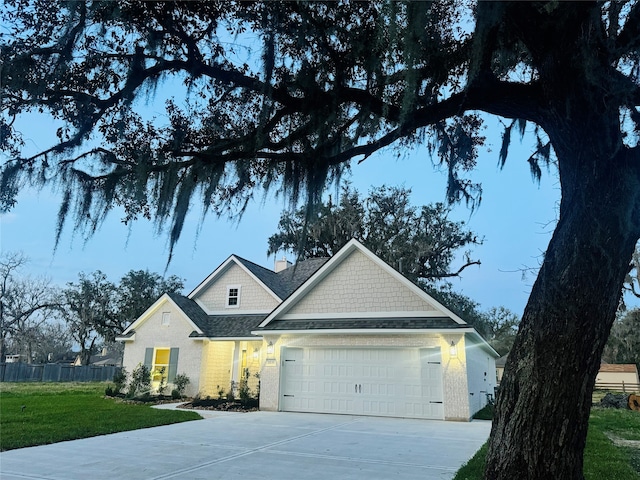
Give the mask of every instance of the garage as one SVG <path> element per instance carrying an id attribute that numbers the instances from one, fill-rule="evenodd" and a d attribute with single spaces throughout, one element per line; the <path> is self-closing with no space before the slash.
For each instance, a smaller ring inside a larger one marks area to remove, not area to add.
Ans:
<path id="1" fill-rule="evenodd" d="M 312 347 L 298 348 L 288 347 L 282 349 L 281 362 L 281 385 L 280 410 L 285 411 L 402 417 L 433 419 L 444 419 L 441 354 L 439 348 L 326 348 Z"/>

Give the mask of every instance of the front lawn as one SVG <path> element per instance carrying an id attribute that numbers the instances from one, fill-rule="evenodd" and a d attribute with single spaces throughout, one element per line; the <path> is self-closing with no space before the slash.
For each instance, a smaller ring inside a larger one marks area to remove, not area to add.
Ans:
<path id="1" fill-rule="evenodd" d="M 153 409 L 149 406 L 123 403 L 104 397 L 106 383 L 0 383 L 0 451 L 45 444 L 106 434 L 201 419 L 197 412 Z"/>
<path id="2" fill-rule="evenodd" d="M 607 409 L 594 407 L 591 411 L 587 441 L 584 457 L 584 472 L 585 480 L 640 480 L 640 446 L 631 442 L 640 440 L 640 414 L 631 410 Z M 481 480 L 483 473 L 486 454 L 486 443 L 457 473 L 453 480 Z"/>

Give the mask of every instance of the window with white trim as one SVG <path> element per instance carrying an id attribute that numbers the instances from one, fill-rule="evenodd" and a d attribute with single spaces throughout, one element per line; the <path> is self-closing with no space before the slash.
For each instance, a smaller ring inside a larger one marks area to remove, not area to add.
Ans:
<path id="1" fill-rule="evenodd" d="M 164 326 L 169 326 L 170 324 L 170 318 L 171 316 L 170 312 L 163 312 L 162 314 L 162 318 L 161 325 Z"/>
<path id="2" fill-rule="evenodd" d="M 227 293 L 226 308 L 238 308 L 240 304 L 240 297 L 241 289 L 240 285 L 228 285 L 227 288 Z"/>
<path id="3" fill-rule="evenodd" d="M 152 382 L 160 383 L 164 380 L 165 384 L 168 377 L 168 372 L 170 360 L 170 348 L 156 348 L 154 352 L 152 371 L 151 374 L 152 378 Z"/>

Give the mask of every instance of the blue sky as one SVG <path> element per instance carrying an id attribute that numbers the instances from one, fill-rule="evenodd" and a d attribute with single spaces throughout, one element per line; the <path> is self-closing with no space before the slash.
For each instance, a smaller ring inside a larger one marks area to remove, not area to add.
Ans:
<path id="1" fill-rule="evenodd" d="M 473 178 L 484 185 L 481 206 L 473 213 L 464 205 L 455 206 L 451 219 L 465 221 L 470 229 L 485 239 L 484 244 L 473 249 L 472 256 L 483 263 L 466 269 L 459 280 L 453 279 L 453 287 L 481 304 L 482 309 L 503 305 L 518 314 L 522 313 L 536 272 L 523 276 L 522 269 L 538 267 L 553 230 L 559 199 L 559 186 L 555 171 L 545 172 L 540 184 L 533 181 L 526 160 L 532 153 L 532 142 L 514 139 L 506 166 L 501 171 L 498 166 L 501 132 L 497 122 L 491 121 L 486 131 L 487 147 L 481 154 Z M 145 269 L 163 273 L 168 253 L 166 236 L 155 236 L 152 224 L 144 219 L 128 227 L 121 223 L 119 212 L 114 211 L 99 231 L 86 243 L 67 226 L 57 250 L 53 252 L 57 211 L 60 198 L 53 192 L 23 191 L 14 210 L 0 217 L 0 248 L 2 252 L 23 251 L 30 259 L 27 271 L 33 274 L 44 274 L 60 285 L 77 280 L 78 273 L 102 270 L 114 282 L 131 269 Z M 275 232 L 284 201 L 270 198 L 263 202 L 252 202 L 240 223 L 236 224 L 210 216 L 206 218 L 198 235 L 199 209 L 193 206 L 167 272 L 184 278 L 187 293 L 232 253 L 272 269 L 275 258 L 266 256 L 268 237 Z M 400 185 L 413 189 L 412 201 L 416 205 L 445 200 L 446 173 L 435 170 L 425 146 L 413 150 L 401 152 L 401 159 L 396 159 L 398 151 L 388 150 L 352 166 L 352 175 L 347 177 L 358 190 L 365 193 L 371 186 Z M 43 149 L 53 142 L 56 126 L 44 117 L 31 117 L 18 126 L 25 134 L 28 150 Z"/>

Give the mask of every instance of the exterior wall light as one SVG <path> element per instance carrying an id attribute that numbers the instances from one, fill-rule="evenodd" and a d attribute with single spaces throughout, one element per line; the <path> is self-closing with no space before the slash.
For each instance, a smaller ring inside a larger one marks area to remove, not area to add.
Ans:
<path id="1" fill-rule="evenodd" d="M 269 342 L 267 346 L 267 357 L 269 358 L 273 358 L 275 349 L 274 348 L 273 342 Z"/>
<path id="2" fill-rule="evenodd" d="M 254 348 L 253 353 L 253 359 L 258 359 L 259 357 L 260 350 L 256 348 Z"/>
<path id="3" fill-rule="evenodd" d="M 457 347 L 454 341 L 452 341 L 449 349 L 450 357 L 454 358 L 457 357 Z"/>

